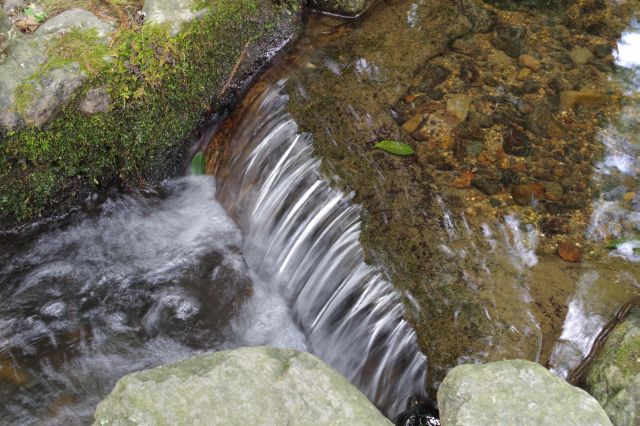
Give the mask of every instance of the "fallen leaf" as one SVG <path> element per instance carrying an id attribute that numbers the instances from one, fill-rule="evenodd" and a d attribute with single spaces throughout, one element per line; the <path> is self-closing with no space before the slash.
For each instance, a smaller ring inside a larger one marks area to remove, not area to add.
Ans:
<path id="1" fill-rule="evenodd" d="M 201 175 L 205 174 L 206 167 L 205 166 L 205 160 L 204 156 L 202 152 L 198 152 L 194 158 L 193 159 L 191 165 L 192 174 L 195 175 Z"/>
<path id="2" fill-rule="evenodd" d="M 407 156 L 415 154 L 415 152 L 410 145 L 399 141 L 383 140 L 375 145 L 375 148 L 381 149 L 387 152 L 397 155 L 403 156 Z"/>
<path id="3" fill-rule="evenodd" d="M 37 20 L 34 16 L 27 16 L 27 17 L 23 19 L 16 22 L 16 26 L 23 32 L 34 32 L 39 26 L 39 24 Z"/>

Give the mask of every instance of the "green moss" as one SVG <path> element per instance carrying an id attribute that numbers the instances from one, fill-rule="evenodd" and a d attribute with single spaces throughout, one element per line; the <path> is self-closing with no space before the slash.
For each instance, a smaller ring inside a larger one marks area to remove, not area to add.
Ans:
<path id="1" fill-rule="evenodd" d="M 621 335 L 626 337 L 621 339 L 621 344 L 613 354 L 611 354 L 614 365 L 615 365 L 623 371 L 625 375 L 634 375 L 640 373 L 640 364 L 637 359 L 640 359 L 640 335 L 632 335 L 633 328 L 631 323 L 627 322 L 623 322 L 615 332 L 617 335 Z"/>
<path id="2" fill-rule="evenodd" d="M 15 99 L 15 105 L 16 111 L 23 114 L 26 109 L 32 102 L 36 93 L 36 90 L 33 81 L 28 81 L 19 85 L 16 90 Z"/>
<path id="3" fill-rule="evenodd" d="M 217 106 L 218 96 L 247 42 L 261 37 L 265 30 L 265 22 L 276 22 L 285 14 L 269 0 L 211 0 L 209 14 L 201 19 L 184 24 L 178 36 L 172 37 L 165 26 L 147 24 L 138 31 L 121 29 L 109 47 L 96 42 L 95 34 L 87 31 L 72 31 L 54 45 L 51 57 L 56 66 L 70 62 L 79 62 L 89 75 L 89 81 L 57 118 L 44 129 L 30 128 L 0 137 L 0 181 L 0 220 L 5 224 L 32 220 L 42 214 L 66 210 L 91 189 L 115 184 L 135 188 L 161 179 L 171 172 L 182 150 L 182 143 L 203 121 L 210 109 Z M 109 113 L 86 115 L 77 110 L 76 105 L 89 88 L 105 86 L 113 99 Z M 31 90 L 25 84 L 21 96 L 22 104 L 28 103 Z M 109 53 L 112 60 L 103 64 L 102 58 Z M 86 55 L 88 49 L 96 49 L 92 54 Z"/>
<path id="4" fill-rule="evenodd" d="M 93 28 L 87 29 L 75 28 L 65 34 L 49 43 L 47 53 L 48 57 L 47 61 L 36 75 L 41 75 L 53 69 L 62 67 L 73 62 L 80 64 L 82 70 L 92 75 L 96 75 L 105 69 L 108 65 L 107 59 L 111 52 L 103 39 L 98 36 L 97 30 Z"/>

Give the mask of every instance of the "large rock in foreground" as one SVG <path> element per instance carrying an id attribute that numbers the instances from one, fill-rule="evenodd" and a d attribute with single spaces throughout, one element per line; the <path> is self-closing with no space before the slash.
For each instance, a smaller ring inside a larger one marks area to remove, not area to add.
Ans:
<path id="1" fill-rule="evenodd" d="M 119 380 L 113 391 L 98 407 L 95 414 L 95 425 L 141 424 L 146 425 L 177 424 L 188 425 L 352 425 L 390 425 L 389 421 L 352 385 L 342 376 L 312 355 L 291 350 L 261 347 L 257 348 L 245 348 L 202 355 L 181 362 L 131 374 Z"/>
<path id="2" fill-rule="evenodd" d="M 586 381 L 588 390 L 602 405 L 614 424 L 618 426 L 640 424 L 640 308 L 633 309 L 623 322 L 618 325 L 608 337 L 602 350 L 594 360 L 587 374 Z"/>
<path id="3" fill-rule="evenodd" d="M 443 426 L 528 425 L 534 426 L 545 425 L 581 426 L 588 425 L 611 425 L 610 421 L 596 400 L 584 391 L 570 385 L 547 370 L 539 364 L 522 360 L 512 360 L 478 365 L 464 365 L 456 367 L 449 372 L 438 391 L 438 406 Z"/>

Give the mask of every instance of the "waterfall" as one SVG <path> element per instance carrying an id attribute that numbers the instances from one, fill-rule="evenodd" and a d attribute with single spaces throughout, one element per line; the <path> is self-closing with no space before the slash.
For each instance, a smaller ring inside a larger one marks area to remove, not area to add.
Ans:
<path id="1" fill-rule="evenodd" d="M 360 241 L 360 208 L 350 202 L 351 196 L 331 187 L 328 181 L 320 173 L 320 161 L 313 157 L 312 136 L 299 133 L 297 125 L 286 109 L 288 100 L 281 82 L 270 87 L 241 110 L 240 117 L 230 137 L 224 162 L 217 171 L 219 200 L 236 220 L 244 235 L 243 251 L 250 267 L 286 300 L 293 316 L 306 336 L 309 350 L 342 373 L 388 414 L 394 416 L 402 410 L 407 395 L 423 393 L 426 371 L 426 357 L 419 352 L 414 331 L 403 317 L 403 306 L 399 295 L 377 267 L 366 264 Z"/>

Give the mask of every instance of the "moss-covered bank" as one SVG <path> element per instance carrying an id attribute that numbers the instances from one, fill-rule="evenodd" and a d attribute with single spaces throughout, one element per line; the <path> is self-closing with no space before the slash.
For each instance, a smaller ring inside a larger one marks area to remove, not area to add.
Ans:
<path id="1" fill-rule="evenodd" d="M 107 44 L 97 39 L 94 30 L 75 29 L 48 45 L 48 61 L 40 66 L 32 81 L 21 84 L 16 94 L 16 108 L 27 106 L 35 88 L 51 67 L 79 66 L 86 81 L 55 119 L 41 128 L 27 126 L 23 130 L 0 132 L 0 222 L 4 228 L 31 221 L 40 217 L 67 211 L 88 195 L 115 186 L 134 189 L 158 181 L 171 174 L 180 163 L 185 143 L 211 111 L 218 111 L 230 102 L 232 97 L 267 60 L 274 48 L 280 47 L 295 35 L 300 24 L 301 8 L 298 3 L 274 0 L 218 0 L 198 2 L 197 9 L 208 8 L 201 18 L 183 24 L 177 36 L 171 36 L 169 24 L 149 24 L 135 28 L 121 26 Z M 85 114 L 76 107 L 89 91 L 104 87 L 111 100 L 108 112 Z"/>

